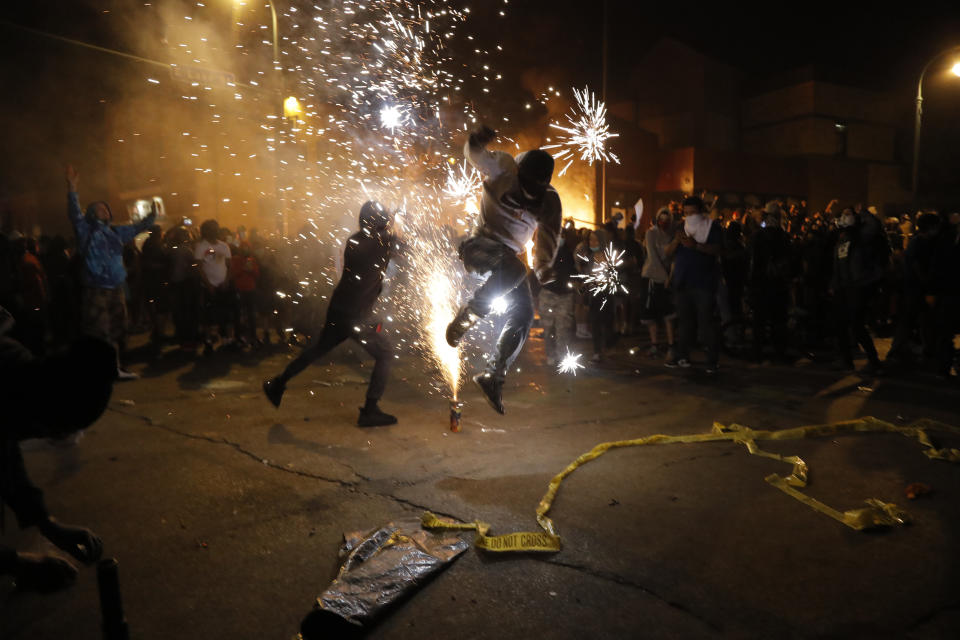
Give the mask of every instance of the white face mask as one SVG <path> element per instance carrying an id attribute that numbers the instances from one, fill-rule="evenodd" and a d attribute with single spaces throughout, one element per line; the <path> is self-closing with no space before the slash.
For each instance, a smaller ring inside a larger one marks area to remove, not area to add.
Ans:
<path id="1" fill-rule="evenodd" d="M 711 224 L 711 220 L 703 214 L 699 214 L 687 215 L 684 220 L 684 230 L 687 235 L 695 239 L 695 241 L 702 244 L 706 243 Z"/>

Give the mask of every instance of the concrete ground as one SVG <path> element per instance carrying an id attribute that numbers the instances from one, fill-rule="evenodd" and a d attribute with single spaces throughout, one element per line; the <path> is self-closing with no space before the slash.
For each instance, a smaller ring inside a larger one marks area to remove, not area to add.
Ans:
<path id="1" fill-rule="evenodd" d="M 871 378 L 830 372 L 809 363 L 788 367 L 746 365 L 727 359 L 717 377 L 671 371 L 623 346 L 603 364 L 563 377 L 544 366 L 541 340 L 532 338 L 505 391 L 506 416 L 497 416 L 471 387 L 464 391 L 463 433 L 449 433 L 447 401 L 432 390 L 423 360 L 401 357 L 382 405 L 401 419 L 397 426 L 364 430 L 354 426 L 370 363 L 358 350 L 345 346 L 294 380 L 279 411 L 266 403 L 259 382 L 283 366 L 297 349 L 187 359 L 171 351 L 153 363 L 136 365 L 142 380 L 117 385 L 109 410 L 74 448 L 28 442 L 27 465 L 59 520 L 91 526 L 104 540 L 106 555 L 118 557 L 125 610 L 133 638 L 292 638 L 316 597 L 335 576 L 342 533 L 418 517 L 426 509 L 465 520 L 484 519 L 496 533 L 538 530 L 534 510 L 551 477 L 597 443 L 649 435 L 707 433 L 714 421 L 775 429 L 871 415 L 902 425 L 922 416 L 957 423 L 957 392 L 925 376 Z M 898 435 L 865 435 L 764 443 L 766 450 L 799 455 L 811 466 L 809 494 L 842 511 L 859 507 L 867 497 L 897 502 L 912 515 L 912 525 L 884 531 L 856 533 L 763 482 L 765 475 L 790 471 L 783 463 L 750 455 L 739 445 L 726 442 L 618 449 L 584 466 L 565 480 L 550 513 L 564 541 L 561 553 L 496 555 L 472 549 L 373 626 L 369 637 L 402 639 L 436 635 L 500 638 L 960 638 L 960 466 L 926 459 L 919 444 Z M 86 567 L 73 587 L 52 595 L 20 594 L 0 580 L 0 639 L 101 637 L 95 570 Z M 3 542 L 34 551 L 51 548 L 35 531 L 18 532 L 10 517 Z M 933 487 L 933 495 L 909 502 L 903 488 L 917 480 Z"/>

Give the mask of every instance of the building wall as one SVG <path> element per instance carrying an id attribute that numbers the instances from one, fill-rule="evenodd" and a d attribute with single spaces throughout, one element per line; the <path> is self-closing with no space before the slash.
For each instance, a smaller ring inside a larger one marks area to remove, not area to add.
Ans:
<path id="1" fill-rule="evenodd" d="M 807 165 L 802 159 L 790 158 L 772 158 L 747 154 L 739 152 L 697 149 L 695 153 L 694 168 L 695 188 L 716 191 L 747 193 L 804 195 L 808 188 L 808 176 Z"/>
<path id="2" fill-rule="evenodd" d="M 881 162 L 894 162 L 895 156 L 896 129 L 892 126 L 867 123 L 855 123 L 847 124 L 847 156 L 851 158 L 857 158 Z"/>
<path id="3" fill-rule="evenodd" d="M 910 210 L 912 195 L 908 187 L 905 167 L 895 164 L 882 164 L 877 163 L 868 165 L 868 203 L 877 204 L 882 214 L 887 215 L 899 215 Z"/>
<path id="4" fill-rule="evenodd" d="M 773 91 L 745 100 L 741 110 L 741 122 L 744 130 L 749 130 L 763 125 L 791 120 L 815 112 L 814 82 L 806 82 Z"/>

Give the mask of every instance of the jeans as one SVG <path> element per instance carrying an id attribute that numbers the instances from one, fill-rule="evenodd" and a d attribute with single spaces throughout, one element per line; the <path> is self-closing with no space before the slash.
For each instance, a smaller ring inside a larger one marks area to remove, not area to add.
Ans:
<path id="1" fill-rule="evenodd" d="M 379 400 L 383 395 L 391 366 L 392 345 L 382 331 L 382 324 L 368 321 L 360 325 L 348 318 L 334 318 L 328 317 L 321 333 L 312 340 L 296 359 L 291 362 L 277 379 L 284 384 L 348 338 L 355 340 L 376 360 L 369 383 L 366 397 L 370 400 Z"/>
<path id="2" fill-rule="evenodd" d="M 679 324 L 679 334 L 676 346 L 676 359 L 689 359 L 690 350 L 696 341 L 698 328 L 702 337 L 708 365 L 718 364 L 719 330 L 717 314 L 716 292 L 699 288 L 685 288 L 675 292 L 675 302 Z"/>
<path id="3" fill-rule="evenodd" d="M 491 273 L 467 304 L 477 315 L 483 317 L 490 311 L 493 301 L 502 297 L 507 302 L 506 321 L 498 340 L 496 351 L 489 359 L 487 372 L 502 383 L 509 367 L 518 356 L 528 336 L 534 317 L 533 298 L 527 278 L 527 267 L 510 248 L 495 240 L 481 236 L 472 236 L 461 244 L 459 253 L 467 271 L 478 274 Z"/>
<path id="4" fill-rule="evenodd" d="M 567 345 L 573 337 L 574 323 L 574 293 L 559 294 L 542 288 L 539 297 L 539 311 L 543 327 L 543 333 L 545 352 L 548 359 L 559 360 L 563 356 L 559 352 L 560 344 Z"/>

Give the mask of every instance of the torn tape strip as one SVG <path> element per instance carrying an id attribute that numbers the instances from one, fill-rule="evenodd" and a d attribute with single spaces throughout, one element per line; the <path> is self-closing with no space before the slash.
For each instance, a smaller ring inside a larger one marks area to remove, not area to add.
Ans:
<path id="1" fill-rule="evenodd" d="M 459 523 L 439 518 L 431 512 L 425 512 L 421 519 L 422 527 L 429 529 L 467 530 L 476 530 L 475 547 L 489 551 L 498 552 L 556 552 L 561 550 L 560 537 L 541 532 L 518 532 L 496 536 L 488 536 L 489 525 L 479 521 L 468 523 Z"/>

